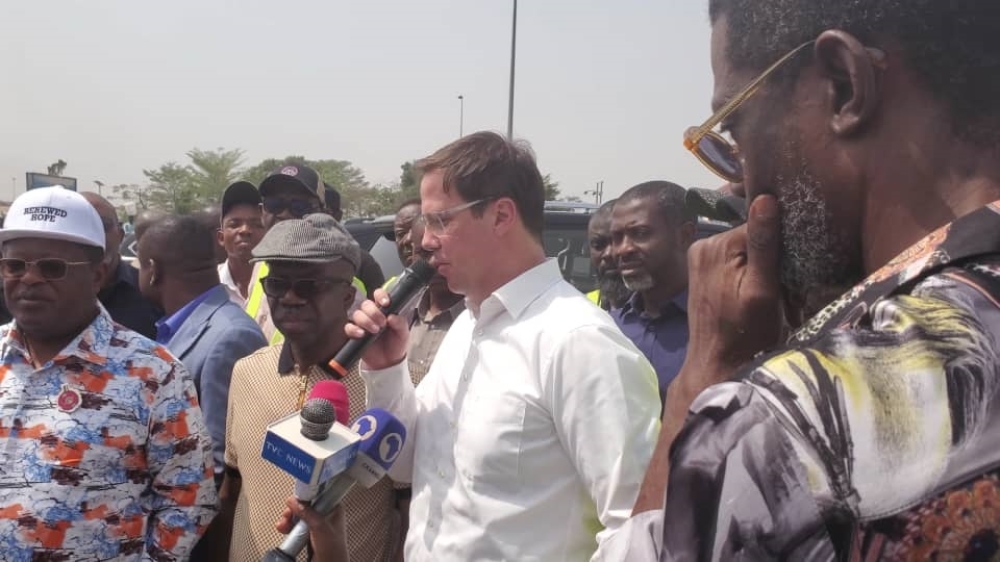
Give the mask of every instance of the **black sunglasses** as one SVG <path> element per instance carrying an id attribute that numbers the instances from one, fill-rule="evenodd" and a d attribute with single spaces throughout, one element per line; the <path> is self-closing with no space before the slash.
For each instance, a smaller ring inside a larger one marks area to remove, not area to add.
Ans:
<path id="1" fill-rule="evenodd" d="M 262 288 L 265 295 L 271 298 L 282 298 L 291 290 L 300 298 L 308 300 L 313 298 L 321 292 L 332 286 L 340 284 L 350 284 L 350 281 L 340 280 L 294 279 L 268 276 L 261 279 Z"/>
<path id="2" fill-rule="evenodd" d="M 267 198 L 262 203 L 264 210 L 273 215 L 277 215 L 287 210 L 296 218 L 301 218 L 308 214 L 314 213 L 319 211 L 319 206 L 314 202 L 297 199 L 285 199 Z"/>
<path id="3" fill-rule="evenodd" d="M 51 281 L 61 280 L 66 277 L 70 266 L 90 265 L 91 262 L 70 262 L 57 258 L 45 258 L 33 261 L 14 258 L 2 258 L 0 262 L 0 277 L 7 279 L 19 279 L 26 275 L 29 268 L 33 267 L 44 280 Z"/>

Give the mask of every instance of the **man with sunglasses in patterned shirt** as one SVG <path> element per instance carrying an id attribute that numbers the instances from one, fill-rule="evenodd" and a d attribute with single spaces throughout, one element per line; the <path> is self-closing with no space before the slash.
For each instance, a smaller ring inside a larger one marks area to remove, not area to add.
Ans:
<path id="1" fill-rule="evenodd" d="M 55 560 L 186 561 L 194 545 L 217 511 L 210 441 L 188 371 L 164 347 L 116 323 L 99 303 L 97 294 L 106 275 L 104 228 L 97 212 L 81 195 L 60 187 L 33 189 L 15 199 L 1 237 L 0 274 L 14 322 L 0 328 L 0 501 L 0 558 L 7 560 Z"/>
<path id="2" fill-rule="evenodd" d="M 614 539 L 614 560 L 996 560 L 1000 555 L 1000 156 L 1000 3 L 977 0 L 825 0 L 709 0 L 716 115 L 683 134 L 686 147 L 750 201 L 747 225 L 696 244 L 690 254 L 690 343 L 686 362 L 669 393 L 660 441 L 632 520 Z M 782 310 L 799 330 L 780 343 Z"/>

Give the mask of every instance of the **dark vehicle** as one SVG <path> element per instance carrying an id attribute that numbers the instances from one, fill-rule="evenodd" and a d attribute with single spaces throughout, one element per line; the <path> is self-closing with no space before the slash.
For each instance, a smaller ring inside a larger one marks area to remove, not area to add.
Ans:
<path id="1" fill-rule="evenodd" d="M 130 263 L 137 258 L 137 245 L 134 233 L 127 233 L 124 237 L 120 247 L 120 253 L 123 261 Z"/>
<path id="2" fill-rule="evenodd" d="M 589 292 L 597 288 L 596 270 L 591 266 L 587 228 L 590 216 L 597 206 L 588 204 L 551 202 L 546 204 L 543 243 L 546 255 L 557 260 L 564 278 L 582 292 Z M 384 216 L 374 219 L 360 222 L 352 221 L 345 223 L 345 227 L 355 238 L 361 247 L 367 250 L 380 265 L 387 279 L 400 274 L 403 268 L 399 260 L 394 238 L 392 216 Z M 705 238 L 729 229 L 729 225 L 713 222 L 700 222 L 698 228 L 698 238 Z"/>
<path id="3" fill-rule="evenodd" d="M 597 289 L 596 271 L 591 267 L 587 234 L 587 228 L 591 213 L 597 209 L 596 205 L 581 203 L 550 202 L 546 204 L 543 243 L 547 257 L 557 258 L 560 269 L 565 279 L 584 293 Z M 380 266 L 387 279 L 400 274 L 403 267 L 399 260 L 392 227 L 393 216 L 385 216 L 374 219 L 352 219 L 344 222 L 345 227 L 354 237 L 362 248 L 367 250 Z M 728 224 L 704 221 L 698 225 L 698 238 L 705 238 L 729 229 Z M 124 261 L 130 262 L 136 259 L 136 244 L 133 232 L 124 237 L 121 247 L 121 254 Z"/>

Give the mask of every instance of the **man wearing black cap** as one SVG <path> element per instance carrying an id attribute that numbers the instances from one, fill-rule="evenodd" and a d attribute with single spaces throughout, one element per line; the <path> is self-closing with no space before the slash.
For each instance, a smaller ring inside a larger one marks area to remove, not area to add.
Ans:
<path id="1" fill-rule="evenodd" d="M 224 193 L 221 202 L 221 223 L 217 232 L 218 244 L 226 251 L 227 260 L 218 266 L 219 281 L 227 288 L 231 301 L 243 307 L 249 295 L 254 266 L 250 263 L 252 249 L 260 242 L 264 234 L 260 194 L 254 185 L 245 181 L 239 181 L 229 186 Z"/>
<path id="2" fill-rule="evenodd" d="M 286 164 L 271 173 L 260 185 L 260 194 L 262 202 L 264 228 L 269 229 L 280 221 L 301 218 L 308 214 L 323 211 L 325 204 L 325 187 L 318 173 L 308 166 L 296 164 Z"/>
<path id="3" fill-rule="evenodd" d="M 301 218 L 308 214 L 325 212 L 325 186 L 317 172 L 308 166 L 292 163 L 288 163 L 278 168 L 261 183 L 259 191 L 262 201 L 262 221 L 266 232 L 282 221 Z M 266 263 L 259 263 L 254 269 L 253 280 L 249 288 L 249 294 L 246 305 L 246 312 L 257 321 L 269 343 L 273 345 L 283 341 L 283 336 L 275 327 L 267 302 L 259 281 L 268 275 L 268 267 Z M 355 277 L 354 286 L 360 292 L 354 306 L 361 304 L 367 292 L 361 282 Z"/>

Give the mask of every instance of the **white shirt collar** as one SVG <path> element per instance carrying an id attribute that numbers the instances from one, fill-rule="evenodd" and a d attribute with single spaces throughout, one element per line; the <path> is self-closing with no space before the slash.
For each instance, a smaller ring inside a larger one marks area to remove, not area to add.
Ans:
<path id="1" fill-rule="evenodd" d="M 482 303 L 477 320 L 491 318 L 504 309 L 515 320 L 542 294 L 553 285 L 563 279 L 556 258 L 551 258 L 524 272 L 498 289 Z"/>
<path id="2" fill-rule="evenodd" d="M 242 296 L 240 290 L 233 277 L 229 268 L 229 259 L 218 265 L 218 273 L 220 282 L 226 289 L 229 296 L 232 301 L 242 306 L 245 300 Z"/>

